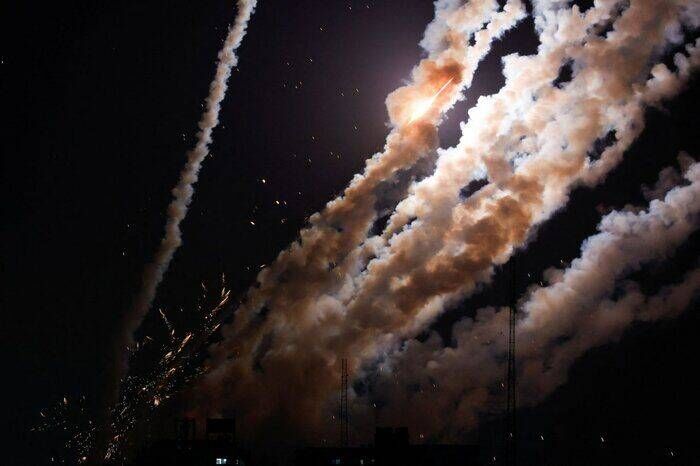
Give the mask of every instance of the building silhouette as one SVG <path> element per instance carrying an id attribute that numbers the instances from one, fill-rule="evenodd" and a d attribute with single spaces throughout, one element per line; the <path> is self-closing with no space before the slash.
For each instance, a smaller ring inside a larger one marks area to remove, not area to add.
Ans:
<path id="1" fill-rule="evenodd" d="M 361 466 L 448 466 L 457 465 L 464 466 L 477 465 L 479 461 L 479 451 L 476 445 L 410 445 L 409 434 L 407 427 L 378 427 L 375 432 L 375 441 L 373 446 L 349 447 L 311 447 L 302 449 L 297 452 L 294 465 L 299 466 L 328 466 L 338 465 Z"/>
<path id="2" fill-rule="evenodd" d="M 236 444 L 236 427 L 235 419 L 231 418 L 207 419 L 204 438 L 197 438 L 195 419 L 177 419 L 175 430 L 175 438 L 157 440 L 144 448 L 137 456 L 133 464 L 137 466 L 148 466 L 152 465 L 165 466 L 196 466 L 225 465 L 244 466 L 250 464 L 249 457 L 244 450 Z"/>

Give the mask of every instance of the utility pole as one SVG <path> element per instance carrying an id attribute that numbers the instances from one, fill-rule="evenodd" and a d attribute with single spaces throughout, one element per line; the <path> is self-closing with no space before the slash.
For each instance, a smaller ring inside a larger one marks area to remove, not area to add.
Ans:
<path id="1" fill-rule="evenodd" d="M 340 405 L 340 446 L 347 448 L 349 445 L 349 425 L 348 402 L 348 378 L 347 359 L 343 358 L 341 361 L 341 382 Z"/>
<path id="2" fill-rule="evenodd" d="M 507 365 L 507 384 L 506 415 L 505 438 L 505 461 L 507 466 L 515 466 L 517 463 L 517 434 L 516 411 L 517 407 L 516 390 L 515 351 L 515 335 L 516 313 L 515 308 L 511 307 L 509 314 L 508 358 Z"/>
<path id="3" fill-rule="evenodd" d="M 517 267 L 515 259 L 513 257 L 512 288 L 512 301 L 509 312 L 508 352 L 507 365 L 507 373 L 506 377 L 507 381 L 506 410 L 504 436 L 504 444 L 505 452 L 504 458 L 506 466 L 516 466 L 517 462 L 517 420 L 516 416 L 517 402 L 517 387 L 515 357 L 516 345 L 516 318 L 517 300 L 516 277 Z"/>

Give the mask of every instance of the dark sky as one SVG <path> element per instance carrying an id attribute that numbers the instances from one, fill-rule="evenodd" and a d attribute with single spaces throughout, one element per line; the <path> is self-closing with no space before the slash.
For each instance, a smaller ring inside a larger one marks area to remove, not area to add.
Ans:
<path id="1" fill-rule="evenodd" d="M 99 391 L 114 325 L 137 291 L 144 263 L 150 258 L 162 233 L 164 212 L 187 150 L 191 147 L 218 50 L 235 12 L 231 1 L 110 2 L 74 1 L 46 6 L 24 1 L 2 16 L 1 77 L 5 119 L 2 141 L 3 237 L 2 366 L 7 393 L 3 399 L 12 435 L 28 440 L 25 432 L 37 419 L 38 411 L 62 398 L 83 395 L 93 400 Z M 372 1 L 261 1 L 240 51 L 239 68 L 233 74 L 210 156 L 205 162 L 190 213 L 183 225 L 185 243 L 176 256 L 155 303 L 174 312 L 191 307 L 200 293 L 200 281 L 214 283 L 223 272 L 237 293 L 253 282 L 255 271 L 291 242 L 307 217 L 342 190 L 367 157 L 379 149 L 387 132 L 384 97 L 404 81 L 421 55 L 417 44 L 433 10 L 430 0 Z M 631 457 L 648 458 L 647 451 L 662 455 L 687 448 L 695 437 L 685 423 L 697 419 L 697 336 L 700 320 L 694 308 L 676 321 L 632 328 L 619 343 L 596 349 L 573 367 L 570 381 L 541 406 L 522 413 L 524 449 L 553 461 L 578 450 L 578 455 L 599 455 L 601 434 Z M 575 191 L 568 207 L 542 228 L 531 248 L 518 259 L 521 288 L 527 271 L 536 276 L 545 268 L 577 256 L 581 241 L 595 231 L 601 205 L 613 207 L 643 203 L 640 186 L 654 181 L 660 169 L 672 163 L 679 150 L 700 154 L 696 112 L 698 89 L 696 84 L 662 110 L 649 111 L 649 127 L 600 189 Z M 467 100 L 457 105 L 441 130 L 442 146 L 453 145 L 466 110 L 480 94 L 496 92 L 502 82 L 498 56 L 512 52 L 533 53 L 537 44 L 528 20 L 497 44 L 478 72 Z M 697 234 L 677 255 L 664 265 L 648 267 L 636 277 L 651 291 L 681 276 L 698 258 Z M 446 333 L 450 323 L 481 305 L 506 303 L 509 286 L 497 284 L 439 320 L 437 328 Z M 527 436 L 543 432 L 550 441 L 544 449 Z"/>

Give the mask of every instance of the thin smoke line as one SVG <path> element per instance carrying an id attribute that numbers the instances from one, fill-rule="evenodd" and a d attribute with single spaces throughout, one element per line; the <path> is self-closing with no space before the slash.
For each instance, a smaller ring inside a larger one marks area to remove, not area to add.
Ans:
<path id="1" fill-rule="evenodd" d="M 115 342 L 114 372 L 107 386 L 106 409 L 109 410 L 117 400 L 122 379 L 127 375 L 129 369 L 128 364 L 129 347 L 133 344 L 135 332 L 140 326 L 151 307 L 159 285 L 168 269 L 174 255 L 182 242 L 180 225 L 186 216 L 193 197 L 195 184 L 203 161 L 209 153 L 209 146 L 213 142 L 212 134 L 219 122 L 219 112 L 228 87 L 227 82 L 238 59 L 235 53 L 245 36 L 248 23 L 254 11 L 258 0 L 238 0 L 237 5 L 237 13 L 234 23 L 230 28 L 222 48 L 219 52 L 215 76 L 209 87 L 209 94 L 206 99 L 206 108 L 198 124 L 197 141 L 193 149 L 187 153 L 187 161 L 180 174 L 180 179 L 172 191 L 173 198 L 168 206 L 165 232 L 152 261 L 145 266 L 141 288 L 136 297 L 133 305 L 124 317 L 122 326 L 118 331 Z M 100 449 L 98 440 L 98 455 Z"/>

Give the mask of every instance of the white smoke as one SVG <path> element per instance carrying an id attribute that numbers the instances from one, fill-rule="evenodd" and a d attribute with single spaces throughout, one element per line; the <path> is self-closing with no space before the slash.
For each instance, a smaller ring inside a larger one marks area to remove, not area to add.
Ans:
<path id="1" fill-rule="evenodd" d="M 199 122 L 196 145 L 187 155 L 187 162 L 181 172 L 179 181 L 172 191 L 173 198 L 167 209 L 167 218 L 164 235 L 151 263 L 145 266 L 142 287 L 136 298 L 133 306 L 126 316 L 120 344 L 123 350 L 133 342 L 133 335 L 149 310 L 155 297 L 158 286 L 161 282 L 175 252 L 182 243 L 180 224 L 186 215 L 194 193 L 194 185 L 197 181 L 201 164 L 209 153 L 209 147 L 212 142 L 212 132 L 219 122 L 220 105 L 225 96 L 228 81 L 232 68 L 239 62 L 235 52 L 240 45 L 245 34 L 248 22 L 253 12 L 257 0 L 239 0 L 237 17 L 226 38 L 223 47 L 219 53 L 215 77 L 211 83 L 206 101 L 206 109 Z"/>
<path id="2" fill-rule="evenodd" d="M 173 198 L 167 209 L 167 217 L 164 235 L 151 263 L 147 264 L 144 269 L 142 286 L 134 301 L 133 306 L 126 313 L 115 340 L 115 367 L 112 381 L 108 382 L 108 397 L 107 404 L 112 404 L 117 396 L 120 382 L 128 370 L 129 347 L 134 343 L 134 334 L 139 327 L 150 309 L 158 288 L 169 266 L 174 254 L 182 243 L 180 224 L 186 215 L 194 193 L 194 185 L 197 181 L 202 162 L 209 153 L 209 147 L 212 142 L 212 134 L 219 122 L 220 107 L 227 90 L 227 83 L 233 69 L 239 60 L 235 53 L 245 36 L 248 23 L 258 0 L 237 0 L 237 15 L 219 52 L 215 76 L 209 87 L 209 94 L 206 100 L 206 108 L 198 124 L 199 128 L 196 145 L 187 155 L 187 161 L 180 174 L 180 179 L 172 191 Z"/>
<path id="3" fill-rule="evenodd" d="M 391 94 L 386 101 L 393 129 L 388 137 L 384 151 L 368 160 L 364 174 L 356 176 L 341 197 L 329 203 L 323 211 L 310 217 L 311 226 L 301 231 L 299 241 L 281 253 L 275 262 L 258 275 L 259 286 L 249 292 L 247 303 L 238 310 L 236 320 L 223 332 L 229 339 L 225 348 L 213 348 L 214 359 L 223 360 L 236 349 L 229 348 L 244 343 L 244 338 L 252 339 L 255 347 L 265 335 L 257 331 L 257 324 L 268 315 L 276 319 L 282 311 L 287 315 L 304 314 L 308 305 L 323 295 L 338 288 L 338 277 L 350 276 L 357 273 L 357 263 L 368 251 L 357 251 L 377 215 L 378 193 L 384 185 L 392 184 L 398 173 L 408 170 L 421 159 L 434 152 L 437 145 L 437 125 L 442 115 L 460 99 L 462 89 L 468 88 L 478 64 L 488 52 L 491 43 L 526 15 L 520 0 L 510 0 L 500 12 L 496 0 L 478 0 L 463 5 L 453 1 L 437 1 L 436 18 L 427 29 L 422 43 L 429 55 L 414 68 L 411 82 Z M 416 121 L 409 122 L 415 104 L 434 95 L 447 83 L 448 84 L 425 113 Z M 262 419 L 268 414 L 258 401 L 256 409 L 250 409 L 250 415 Z M 226 390 L 225 386 L 214 377 L 208 390 Z M 255 357 L 254 350 L 244 356 L 253 364 Z M 469 46 L 469 39 L 473 34 L 474 44 Z M 266 309 L 277 309 L 275 313 L 267 313 Z M 325 380 L 322 385 L 327 385 L 333 381 Z"/>
<path id="4" fill-rule="evenodd" d="M 676 168 L 672 167 L 666 167 L 659 173 L 659 177 L 656 183 L 651 187 L 644 185 L 642 187 L 642 192 L 645 198 L 649 201 L 656 199 L 662 199 L 666 194 L 670 190 L 679 184 L 682 180 L 682 176 Z M 685 152 L 681 152 L 678 156 L 678 161 L 682 172 L 684 172 L 693 164 L 693 159 Z"/>
<path id="5" fill-rule="evenodd" d="M 697 296 L 700 289 L 700 268 L 690 271 L 681 283 L 664 288 L 652 297 L 645 296 L 634 283 L 620 281 L 649 262 L 666 260 L 700 225 L 700 163 L 689 167 L 685 176 L 690 185 L 672 188 L 663 200 L 653 200 L 647 209 L 639 212 L 615 211 L 605 216 L 598 226 L 599 233 L 586 240 L 581 247 L 581 255 L 565 270 L 551 269 L 545 273 L 550 285 L 532 287 L 519 305 L 521 317 L 517 324 L 518 387 L 521 404 L 528 405 L 540 402 L 566 381 L 567 373 L 574 361 L 590 349 L 617 340 L 634 321 L 650 321 L 678 316 Z M 458 438 L 476 425 L 480 416 L 503 402 L 508 309 L 485 308 L 477 311 L 475 319 L 465 318 L 452 328 L 452 345 L 445 345 L 438 335 L 434 334 L 424 342 L 409 340 L 380 365 L 371 395 L 389 404 L 381 412 L 384 419 L 409 425 L 429 438 Z M 615 291 L 622 288 L 621 297 L 613 298 Z M 430 415 L 439 411 L 443 416 Z"/>
<path id="6" fill-rule="evenodd" d="M 494 265 L 502 264 L 536 232 L 536 228 L 566 204 L 570 191 L 579 184 L 596 185 L 612 170 L 644 127 L 644 109 L 678 93 L 699 63 L 698 49 L 693 43 L 675 57 L 676 73 L 659 63 L 662 51 L 679 41 L 679 29 L 695 25 L 694 2 L 680 0 L 635 0 L 621 12 L 617 0 L 600 0 L 584 13 L 564 2 L 535 1 L 535 19 L 541 44 L 535 56 L 511 55 L 503 59 L 506 84 L 497 94 L 480 98 L 463 127 L 458 146 L 440 151 L 434 174 L 411 186 L 406 198 L 397 205 L 383 234 L 367 237 L 376 214 L 377 188 L 435 148 L 435 128 L 442 112 L 453 104 L 462 85 L 471 80 L 470 53 L 482 58 L 486 45 L 522 17 L 522 4 L 514 1 L 498 12 L 493 2 L 438 2 L 435 22 L 429 27 L 423 45 L 438 46 L 413 72 L 413 83 L 394 92 L 386 101 L 394 128 L 384 151 L 370 160 L 363 175 L 357 175 L 343 195 L 311 218 L 311 227 L 302 231 L 299 240 L 258 276 L 259 282 L 224 333 L 224 342 L 211 348 L 211 370 L 199 389 L 201 410 L 235 407 L 252 432 L 270 422 L 313 431 L 331 420 L 325 416 L 334 402 L 339 358 L 349 357 L 351 373 L 422 330 L 451 303 L 472 292 L 478 284 L 489 281 Z M 450 85 L 418 124 L 408 124 L 415 103 L 432 96 L 452 77 L 459 85 Z M 460 194 L 462 188 L 483 178 L 485 186 L 465 200 Z M 572 76 L 570 82 L 557 82 L 562 66 L 571 62 Z M 612 135 L 610 143 L 600 154 L 593 153 L 596 144 Z M 485 391 L 463 401 L 474 406 Z M 474 47 L 467 46 L 466 36 L 476 33 Z"/>

